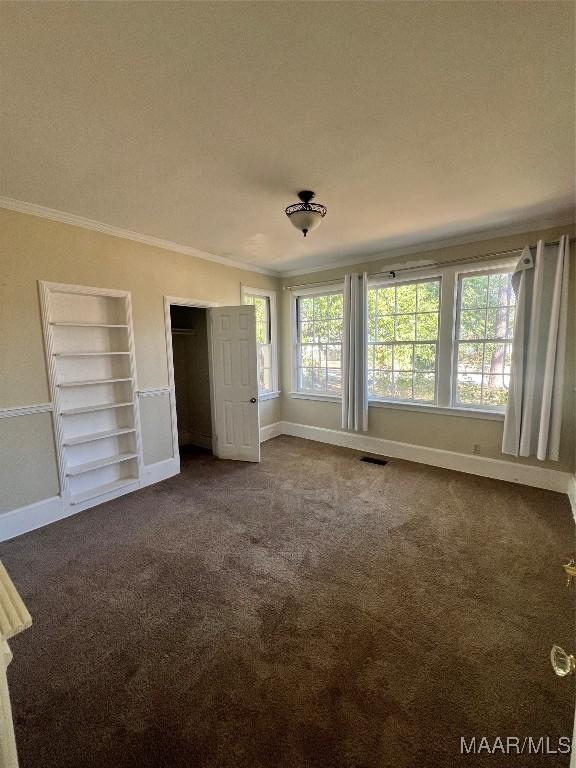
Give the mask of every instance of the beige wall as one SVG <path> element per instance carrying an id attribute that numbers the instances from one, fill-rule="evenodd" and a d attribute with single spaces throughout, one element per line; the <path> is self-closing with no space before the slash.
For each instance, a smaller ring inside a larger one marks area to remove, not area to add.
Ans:
<path id="1" fill-rule="evenodd" d="M 139 389 L 168 387 L 163 299 L 165 295 L 206 300 L 225 305 L 239 305 L 241 283 L 264 288 L 277 288 L 279 284 L 274 278 L 41 218 L 0 209 L 0 409 L 46 403 L 50 400 L 43 345 L 37 280 L 128 290 L 132 295 L 136 357 Z M 12 509 L 54 495 L 58 489 L 50 414 L 0 419 L 0 510 Z M 141 398 L 142 430 L 145 462 L 150 463 L 172 456 L 168 397 Z M 278 399 L 261 403 L 261 426 L 279 420 L 280 408 Z"/>
<path id="2" fill-rule="evenodd" d="M 396 441 L 470 454 L 474 443 L 480 444 L 480 456 L 548 467 L 560 470 L 573 471 L 574 463 L 574 365 L 575 334 L 574 301 L 574 268 L 571 269 L 572 296 L 569 322 L 570 334 L 568 343 L 561 461 L 557 462 L 539 462 L 534 459 L 519 459 L 501 454 L 502 422 L 451 415 L 446 415 L 378 407 L 369 408 L 369 435 Z M 348 267 L 296 276 L 283 280 L 283 285 L 307 284 L 340 277 L 350 271 L 366 271 L 370 274 L 385 270 L 392 264 L 429 263 L 501 251 L 535 243 L 541 237 L 551 241 L 568 231 L 573 235 L 576 230 L 574 225 L 429 251 L 422 251 L 409 256 L 388 258 Z M 341 407 L 339 403 L 308 401 L 290 397 L 292 362 L 291 323 L 284 322 L 281 328 L 280 344 L 283 398 L 282 419 L 292 422 L 339 430 L 341 426 Z M 281 294 L 283 318 L 290 317 L 291 292 L 285 289 Z"/>
<path id="3" fill-rule="evenodd" d="M 132 295 L 139 389 L 168 387 L 163 302 L 164 295 L 201 299 L 225 304 L 239 304 L 241 283 L 264 288 L 279 288 L 279 281 L 269 277 L 56 222 L 0 209 L 0 409 L 50 402 L 44 354 L 37 280 L 130 290 Z M 0 420 L 0 511 L 6 511 L 59 493 L 50 414 L 39 414 Z M 470 454 L 473 443 L 480 443 L 482 456 L 532 464 L 536 461 L 509 458 L 500 453 L 502 422 L 380 408 L 370 408 L 370 435 Z M 281 420 L 340 429 L 340 405 L 291 399 L 290 292 L 279 290 L 280 370 L 282 397 L 261 403 L 261 426 Z M 401 260 L 396 257 L 353 267 L 374 272 L 399 261 L 442 260 L 518 247 L 534 242 L 541 236 L 551 239 L 576 228 L 565 227 L 415 254 Z M 168 396 L 140 398 L 145 463 L 153 463 L 172 456 Z M 574 464 L 574 290 L 572 300 L 561 462 L 547 464 L 553 468 L 572 471 Z M 342 268 L 283 280 L 285 284 L 315 282 L 342 276 L 346 270 Z"/>
<path id="4" fill-rule="evenodd" d="M 0 419 L 0 513 L 56 496 L 59 492 L 59 484 L 51 413 L 38 413 L 36 414 Z"/>

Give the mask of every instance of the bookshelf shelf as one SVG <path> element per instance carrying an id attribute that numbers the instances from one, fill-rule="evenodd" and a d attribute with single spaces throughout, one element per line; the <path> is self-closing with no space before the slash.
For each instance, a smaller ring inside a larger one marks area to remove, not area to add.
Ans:
<path id="1" fill-rule="evenodd" d="M 59 470 L 62 495 L 71 504 L 80 504 L 102 496 L 123 492 L 130 485 L 138 486 L 142 465 L 142 457 L 130 292 L 41 282 L 42 312 L 54 413 Z"/>

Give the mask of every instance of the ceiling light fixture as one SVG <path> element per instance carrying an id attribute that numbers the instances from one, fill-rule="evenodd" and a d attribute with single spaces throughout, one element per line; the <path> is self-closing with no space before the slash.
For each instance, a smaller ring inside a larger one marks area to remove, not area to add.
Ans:
<path id="1" fill-rule="evenodd" d="M 314 191 L 305 190 L 299 192 L 298 196 L 302 202 L 292 204 L 285 209 L 286 214 L 295 228 L 299 229 L 306 238 L 307 233 L 318 227 L 322 218 L 326 215 L 327 210 L 324 205 L 310 202 L 315 195 Z"/>

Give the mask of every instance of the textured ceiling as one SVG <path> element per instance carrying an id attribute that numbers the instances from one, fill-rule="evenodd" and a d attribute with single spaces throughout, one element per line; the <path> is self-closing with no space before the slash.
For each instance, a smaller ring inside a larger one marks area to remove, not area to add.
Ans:
<path id="1" fill-rule="evenodd" d="M 0 83 L 2 123 L 0 195 L 39 204 L 275 270 L 304 268 L 425 242 L 568 217 L 574 204 L 574 4 L 567 2 L 328 2 L 54 3 L 0 2 Z M 329 213 L 320 227 L 304 241 L 282 213 L 300 188 L 313 188 Z"/>

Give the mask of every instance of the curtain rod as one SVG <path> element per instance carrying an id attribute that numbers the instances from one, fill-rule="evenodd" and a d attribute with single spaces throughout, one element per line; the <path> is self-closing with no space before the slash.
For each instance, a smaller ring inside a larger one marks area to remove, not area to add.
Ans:
<path id="1" fill-rule="evenodd" d="M 368 274 L 368 278 L 387 276 L 393 278 L 400 273 L 423 270 L 443 266 L 449 266 L 462 263 L 473 263 L 477 261 L 500 258 L 505 258 L 522 252 L 525 247 L 521 247 L 512 249 L 456 259 L 440 261 L 422 265 L 403 267 Z M 312 287 L 316 285 L 328 285 L 342 282 L 342 277 L 321 281 L 283 286 L 283 290 L 290 290 L 294 288 L 305 287 Z M 545 243 L 546 246 L 550 246 L 559 245 L 560 240 L 550 241 Z M 570 238 L 569 242 L 573 242 L 575 238 Z M 529 246 L 532 248 L 536 246 Z"/>

